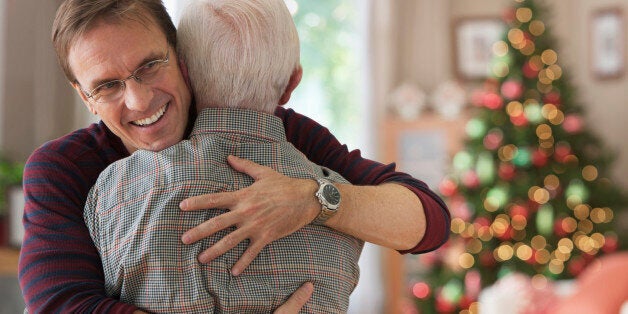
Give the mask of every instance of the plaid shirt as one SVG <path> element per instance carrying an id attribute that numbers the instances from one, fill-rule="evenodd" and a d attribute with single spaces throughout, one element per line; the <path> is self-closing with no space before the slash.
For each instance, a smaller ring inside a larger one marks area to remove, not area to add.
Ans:
<path id="1" fill-rule="evenodd" d="M 185 313 L 196 312 L 239 313 L 246 312 L 269 313 L 279 306 L 304 282 L 311 281 L 315 286 L 314 294 L 303 310 L 307 312 L 318 313 L 346 312 L 350 295 L 359 279 L 358 259 L 363 245 L 362 241 L 323 226 L 308 225 L 291 235 L 275 241 L 268 245 L 242 274 L 234 277 L 229 270 L 247 248 L 248 240 L 206 265 L 197 263 L 197 255 L 234 229 L 225 230 L 192 245 L 184 245 L 179 241 L 182 233 L 199 224 L 226 211 L 218 209 L 194 212 L 181 212 L 178 205 L 182 199 L 195 195 L 237 190 L 253 183 L 251 177 L 233 170 L 226 162 L 226 157 L 231 154 L 268 166 L 287 176 L 301 178 L 313 178 L 325 176 L 336 182 L 346 182 L 340 175 L 310 162 L 286 140 L 282 121 L 274 116 L 247 110 L 223 109 L 205 109 L 199 116 L 190 138 L 160 152 L 138 151 L 131 156 L 113 164 L 103 171 L 88 197 L 84 214 L 85 221 L 102 259 L 107 291 L 109 295 L 152 312 Z"/>

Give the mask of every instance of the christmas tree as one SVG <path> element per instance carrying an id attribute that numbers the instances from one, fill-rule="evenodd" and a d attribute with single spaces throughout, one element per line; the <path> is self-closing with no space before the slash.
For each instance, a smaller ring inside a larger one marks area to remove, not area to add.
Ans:
<path id="1" fill-rule="evenodd" d="M 618 235 L 612 231 L 614 214 L 626 206 L 625 196 L 608 177 L 613 155 L 586 126 L 581 105 L 552 45 L 556 44 L 542 18 L 545 8 L 530 0 L 518 0 L 504 17 L 507 27 L 503 39 L 493 45 L 494 57 L 491 67 L 492 77 L 471 97 L 476 113 L 466 126 L 467 137 L 464 149 L 454 156 L 451 175 L 442 182 L 439 189 L 448 202 L 453 216 L 450 241 L 440 250 L 419 257 L 420 268 L 410 286 L 411 292 L 421 313 L 477 313 L 479 292 L 506 274 L 514 272 L 525 274 L 538 283 L 576 277 L 595 257 L 618 249 Z"/>

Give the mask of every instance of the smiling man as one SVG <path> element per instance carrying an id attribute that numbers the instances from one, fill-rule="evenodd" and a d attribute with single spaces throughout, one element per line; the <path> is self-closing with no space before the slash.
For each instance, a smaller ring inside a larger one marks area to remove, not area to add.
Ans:
<path id="1" fill-rule="evenodd" d="M 179 65 L 176 49 L 176 30 L 160 0 L 65 0 L 59 8 L 53 26 L 53 41 L 61 66 L 67 77 L 90 111 L 98 115 L 102 121 L 49 142 L 34 151 L 27 162 L 24 174 L 25 207 L 23 220 L 25 233 L 19 264 L 19 279 L 28 312 L 69 312 L 131 312 L 139 308 L 106 295 L 101 261 L 83 219 L 83 210 L 88 193 L 103 168 L 139 149 L 159 150 L 174 144 L 187 135 L 191 96 L 184 79 L 185 68 Z M 287 139 L 313 162 L 336 171 L 353 184 L 337 184 L 342 201 L 337 213 L 325 222 L 326 226 L 359 239 L 398 250 L 402 253 L 420 253 L 435 249 L 447 240 L 449 228 L 449 213 L 442 200 L 423 183 L 405 174 L 394 171 L 394 165 L 383 165 L 361 157 L 359 151 L 350 152 L 319 124 L 290 110 L 279 108 L 274 112 L 284 125 Z M 315 194 L 319 186 L 315 180 L 290 178 L 247 161 L 235 161 L 230 165 L 256 180 L 251 186 L 237 191 L 202 195 L 181 202 L 182 210 L 201 210 L 207 208 L 228 208 L 229 212 L 216 216 L 184 233 L 181 240 L 187 245 L 232 227 L 237 228 L 207 249 L 198 258 L 205 264 L 248 240 L 248 247 L 231 270 L 234 275 L 241 273 L 266 245 L 298 230 L 325 213 Z M 110 89 L 112 97 L 103 97 L 102 91 Z M 142 75 L 151 72 L 157 67 L 154 77 Z"/>

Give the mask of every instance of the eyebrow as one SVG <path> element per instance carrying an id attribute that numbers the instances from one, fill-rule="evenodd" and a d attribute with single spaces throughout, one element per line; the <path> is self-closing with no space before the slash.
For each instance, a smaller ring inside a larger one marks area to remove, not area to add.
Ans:
<path id="1" fill-rule="evenodd" d="M 145 57 L 133 71 L 128 75 L 130 75 L 138 69 L 150 62 L 153 61 L 164 58 L 167 54 L 167 51 L 163 56 L 159 56 L 159 55 L 153 52 L 149 56 Z M 92 86 L 87 89 L 90 91 L 99 86 L 106 83 L 119 80 L 125 79 L 126 77 L 124 78 L 106 78 L 98 80 L 92 83 Z"/>

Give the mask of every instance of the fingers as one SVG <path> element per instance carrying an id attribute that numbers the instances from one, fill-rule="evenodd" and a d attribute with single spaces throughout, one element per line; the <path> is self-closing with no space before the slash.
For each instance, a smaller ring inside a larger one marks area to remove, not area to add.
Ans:
<path id="1" fill-rule="evenodd" d="M 231 269 L 232 275 L 237 276 L 243 272 L 245 268 L 249 266 L 252 261 L 257 257 L 264 247 L 264 243 L 251 243 L 247 249 L 236 263 Z"/>
<path id="2" fill-rule="evenodd" d="M 236 246 L 247 238 L 246 233 L 240 229 L 236 229 L 223 237 L 220 241 L 217 242 L 209 248 L 201 253 L 198 258 L 199 262 L 204 263 L 208 263 Z"/>
<path id="3" fill-rule="evenodd" d="M 232 212 L 227 212 L 212 218 L 189 230 L 184 233 L 181 237 L 181 241 L 185 244 L 190 244 L 202 239 L 210 236 L 222 230 L 237 224 L 237 215 Z"/>
<path id="4" fill-rule="evenodd" d="M 314 285 L 310 282 L 306 282 L 298 289 L 293 293 L 289 299 L 274 312 L 276 314 L 285 314 L 298 313 L 311 297 L 314 290 Z"/>
<path id="5" fill-rule="evenodd" d="M 271 168 L 264 166 L 258 164 L 249 160 L 237 157 L 237 156 L 230 155 L 227 160 L 231 167 L 238 171 L 246 174 L 253 178 L 256 182 L 258 180 L 270 171 L 275 172 Z"/>
<path id="6" fill-rule="evenodd" d="M 209 194 L 207 194 L 191 197 L 184 200 L 179 204 L 180 209 L 189 211 L 192 210 L 199 210 L 213 208 L 230 208 L 234 205 L 238 198 L 237 192 L 224 192 Z"/>

